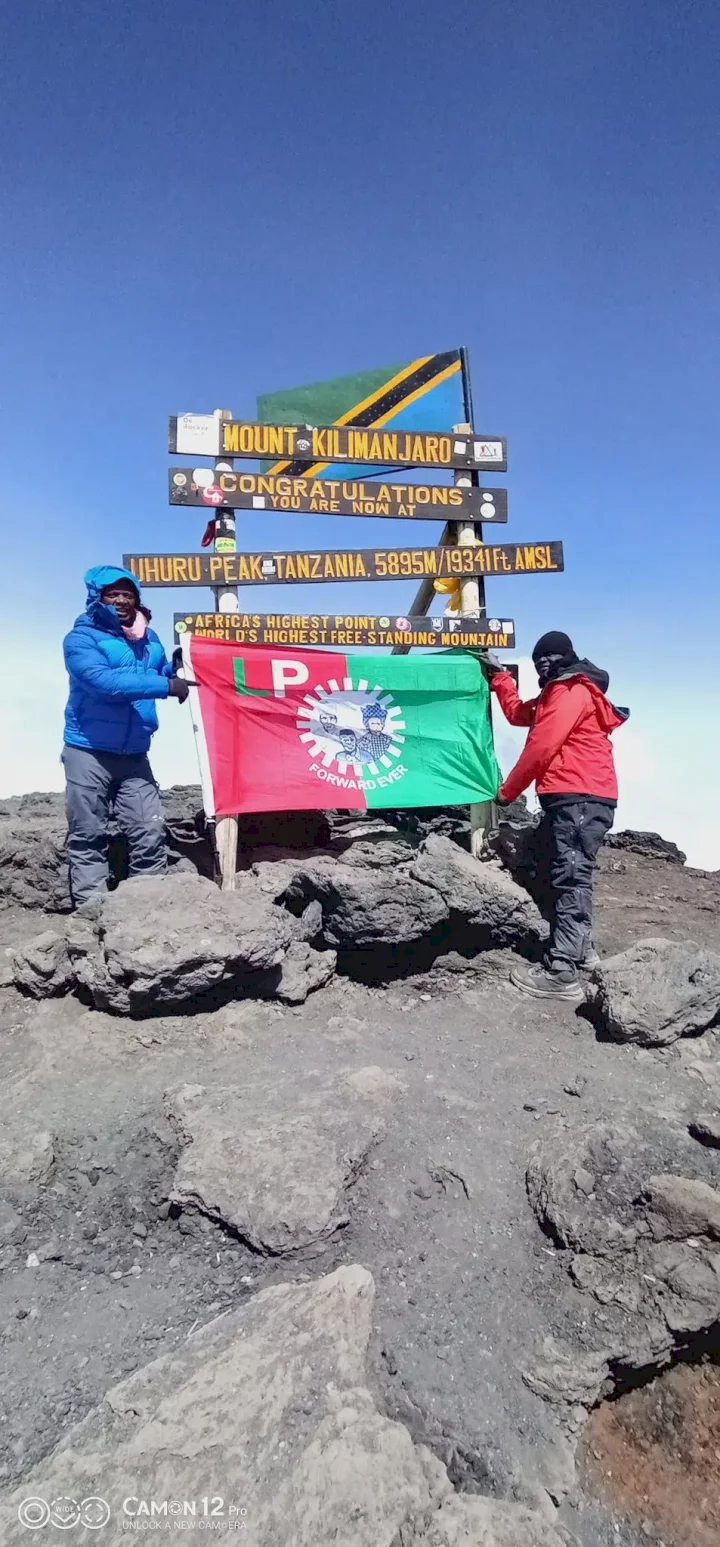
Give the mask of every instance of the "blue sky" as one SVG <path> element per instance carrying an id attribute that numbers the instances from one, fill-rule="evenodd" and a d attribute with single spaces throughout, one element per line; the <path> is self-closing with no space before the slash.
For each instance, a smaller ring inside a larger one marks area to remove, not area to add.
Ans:
<path id="1" fill-rule="evenodd" d="M 166 506 L 167 414 L 225 406 L 252 416 L 257 393 L 465 344 L 471 352 L 476 428 L 510 437 L 508 540 L 563 539 L 565 575 L 489 582 L 488 610 L 515 618 L 521 655 L 547 626 L 567 629 L 579 649 L 610 668 L 613 694 L 633 712 L 617 743 L 624 792 L 620 818 L 684 841 L 695 863 L 720 865 L 720 823 L 712 810 L 720 752 L 717 629 L 720 250 L 717 7 L 700 0 L 690 8 L 657 0 L 476 2 L 369 0 L 361 7 L 311 0 L 296 8 L 283 0 L 125 0 L 117 7 L 86 0 L 25 0 L 6 17 L 0 101 L 3 225 L 0 246 L 2 389 L 3 620 L 11 642 L 1 691 L 9 743 L 0 792 L 60 784 L 61 636 L 82 604 L 82 571 L 132 550 L 196 548 L 203 516 Z M 275 517 L 246 528 L 246 546 L 358 546 L 390 541 L 387 523 Z M 409 606 L 413 585 L 342 586 L 263 592 L 268 609 L 389 611 Z M 154 758 L 162 782 L 194 776 L 185 713 L 168 705 Z M 151 594 L 158 630 L 170 645 L 172 610 L 212 604 L 209 591 Z M 392 531 L 397 544 L 435 529 L 406 523 Z M 499 748 L 506 764 L 516 742 L 502 731 Z"/>

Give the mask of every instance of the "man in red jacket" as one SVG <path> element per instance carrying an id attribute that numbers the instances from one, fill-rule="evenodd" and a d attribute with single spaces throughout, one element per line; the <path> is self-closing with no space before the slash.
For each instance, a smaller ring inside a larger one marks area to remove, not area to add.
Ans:
<path id="1" fill-rule="evenodd" d="M 608 674 L 585 659 L 579 659 L 567 634 L 553 630 L 540 637 L 532 653 L 541 691 L 538 697 L 523 703 L 510 673 L 489 661 L 491 685 L 510 724 L 531 727 L 522 755 L 501 786 L 497 798 L 498 805 L 509 805 L 534 781 L 544 814 L 537 840 L 547 856 L 552 895 L 550 906 L 550 937 L 543 965 L 519 965 L 510 975 L 516 987 L 538 997 L 580 1001 L 584 996 L 577 969 L 588 969 L 599 961 L 592 943 L 592 881 L 597 853 L 613 822 L 618 792 L 610 734 L 628 718 L 629 711 L 616 708 L 605 695 L 609 684 Z"/>

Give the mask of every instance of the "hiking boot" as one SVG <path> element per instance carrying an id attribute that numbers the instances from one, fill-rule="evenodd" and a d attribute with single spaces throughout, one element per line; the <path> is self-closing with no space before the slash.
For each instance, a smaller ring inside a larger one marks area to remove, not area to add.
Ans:
<path id="1" fill-rule="evenodd" d="M 563 1000 L 579 1004 L 585 997 L 585 992 L 577 977 L 563 974 L 549 970 L 542 964 L 531 965 L 521 964 L 511 970 L 510 977 L 511 983 L 522 992 L 538 998 Z"/>

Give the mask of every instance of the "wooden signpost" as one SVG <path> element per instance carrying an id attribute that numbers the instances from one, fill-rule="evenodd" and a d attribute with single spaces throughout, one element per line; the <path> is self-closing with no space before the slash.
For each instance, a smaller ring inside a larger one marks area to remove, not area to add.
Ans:
<path id="1" fill-rule="evenodd" d="M 385 616 L 309 615 L 232 613 L 216 612 L 174 613 L 175 636 L 179 640 L 188 633 L 235 643 L 307 647 L 344 648 L 351 646 L 391 647 L 402 642 L 406 647 L 473 648 L 513 648 L 515 643 L 514 621 L 509 619 Z"/>
<path id="2" fill-rule="evenodd" d="M 463 487 L 447 484 L 403 483 L 302 477 L 197 468 L 171 467 L 169 471 L 169 500 L 171 504 L 195 507 L 277 511 L 316 514 L 437 520 L 449 516 L 477 521 L 506 523 L 508 515 L 507 490 L 498 488 Z"/>
<path id="3" fill-rule="evenodd" d="M 454 547 L 353 549 L 343 550 L 188 553 L 184 554 L 124 554 L 122 564 L 136 575 L 142 587 L 269 585 L 298 583 L 394 580 L 416 576 L 462 580 L 472 577 L 514 575 L 560 572 L 564 568 L 562 542 L 486 544 L 475 540 L 471 542 Z M 466 610 L 478 612 L 478 606 Z"/>
<path id="4" fill-rule="evenodd" d="M 559 573 L 565 567 L 561 542 L 486 543 L 481 523 L 507 523 L 508 491 L 479 483 L 482 474 L 507 470 L 507 447 L 504 437 L 481 435 L 474 431 L 468 364 L 465 350 L 446 355 L 423 357 L 387 380 L 381 375 L 373 390 L 332 424 L 264 423 L 234 418 L 229 410 L 174 416 L 169 421 L 169 452 L 174 456 L 212 460 L 213 466 L 171 465 L 168 476 L 169 504 L 206 510 L 214 517 L 213 552 L 127 554 L 122 560 L 144 587 L 210 586 L 215 591 L 215 611 L 175 613 L 176 638 L 197 634 L 234 643 L 324 647 L 381 646 L 402 654 L 415 647 L 512 649 L 516 640 L 513 620 L 486 616 L 485 579 L 489 576 Z M 446 521 L 438 544 L 423 547 L 237 551 L 234 511 Z M 421 581 L 409 614 L 369 616 L 243 612 L 239 605 L 237 587 L 414 578 Z M 392 421 L 423 391 L 461 373 L 467 423 L 429 430 L 397 427 Z M 237 817 L 217 822 L 217 847 L 224 889 L 234 887 L 237 849 Z M 491 801 L 471 808 L 472 848 L 477 854 L 493 815 Z M 414 469 L 452 473 L 452 481 L 415 481 L 402 471 Z M 259 459 L 261 471 L 236 470 L 237 459 Z M 290 413 L 297 413 L 298 396 L 316 389 L 298 389 Z M 276 397 L 273 412 L 282 417 L 286 407 Z M 191 709 L 198 692 L 191 688 Z M 451 611 L 442 613 L 450 596 Z"/>

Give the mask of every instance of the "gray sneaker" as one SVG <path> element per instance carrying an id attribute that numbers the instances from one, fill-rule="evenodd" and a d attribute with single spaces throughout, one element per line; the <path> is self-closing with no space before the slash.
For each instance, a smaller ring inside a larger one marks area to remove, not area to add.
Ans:
<path id="1" fill-rule="evenodd" d="M 522 964 L 512 969 L 510 976 L 511 983 L 522 992 L 543 999 L 553 999 L 579 1003 L 585 999 L 585 992 L 577 977 L 567 977 L 547 969 L 541 964 L 534 965 Z"/>

